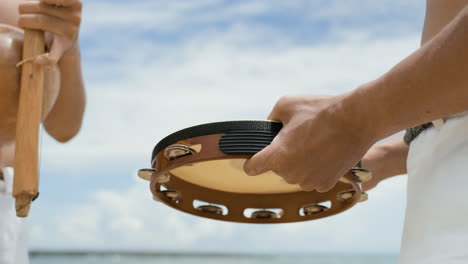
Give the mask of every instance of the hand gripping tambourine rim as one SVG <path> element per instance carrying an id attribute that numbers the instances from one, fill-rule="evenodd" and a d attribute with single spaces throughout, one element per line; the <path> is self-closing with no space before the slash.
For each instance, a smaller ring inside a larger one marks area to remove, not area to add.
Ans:
<path id="1" fill-rule="evenodd" d="M 352 207 L 358 202 L 367 199 L 367 194 L 362 191 L 361 182 L 369 180 L 372 175 L 367 170 L 357 167 L 350 170 L 337 184 L 331 191 L 325 193 L 311 192 L 305 192 L 284 182 L 284 187 L 287 191 L 256 192 L 251 189 L 247 191 L 235 191 L 209 184 L 209 186 L 197 183 L 201 178 L 193 176 L 186 177 L 178 171 L 188 171 L 197 166 L 211 162 L 227 162 L 247 159 L 267 146 L 282 127 L 281 123 L 269 121 L 230 121 L 205 124 L 178 131 L 161 140 L 154 148 L 151 161 L 153 168 L 140 170 L 138 175 L 142 178 L 150 181 L 150 188 L 155 200 L 158 200 L 171 207 L 197 216 L 226 221 L 248 223 L 280 223 L 297 222 L 318 219 L 340 213 Z M 204 205 L 195 205 L 195 201 L 204 201 Z M 219 183 L 220 178 L 212 178 Z M 254 178 L 244 178 L 248 181 Z M 328 206 L 323 205 L 328 202 Z"/>

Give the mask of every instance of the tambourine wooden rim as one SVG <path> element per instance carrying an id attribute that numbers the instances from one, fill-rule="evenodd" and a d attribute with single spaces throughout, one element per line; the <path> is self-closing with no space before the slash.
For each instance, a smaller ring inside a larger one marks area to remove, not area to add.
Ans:
<path id="1" fill-rule="evenodd" d="M 211 185 L 198 184 L 197 179 L 193 177 L 182 177 L 178 171 L 186 171 L 196 166 L 201 166 L 210 162 L 224 162 L 228 160 L 245 160 L 269 145 L 282 127 L 281 123 L 269 121 L 229 121 L 205 124 L 184 129 L 174 133 L 161 140 L 155 147 L 152 154 L 152 168 L 139 170 L 139 177 L 150 181 L 150 189 L 156 199 L 175 209 L 198 216 L 225 221 L 248 223 L 280 223 L 297 222 L 317 219 L 337 214 L 350 208 L 360 201 L 364 200 L 368 197 L 361 189 L 361 182 L 370 178 L 370 172 L 360 168 L 354 168 L 343 177 L 331 191 L 325 193 L 311 192 L 306 192 L 284 182 L 284 189 L 279 190 L 269 191 L 257 192 L 247 185 L 247 191 L 232 190 Z M 201 201 L 202 205 L 195 205 L 196 201 Z"/>

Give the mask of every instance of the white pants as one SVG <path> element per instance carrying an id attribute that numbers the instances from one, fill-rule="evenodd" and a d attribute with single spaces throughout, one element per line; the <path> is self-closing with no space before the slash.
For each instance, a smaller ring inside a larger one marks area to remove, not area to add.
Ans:
<path id="1" fill-rule="evenodd" d="M 400 264 L 455 264 L 468 263 L 468 115 L 447 120 L 440 128 L 430 128 L 422 132 L 411 144 L 407 164 L 408 173 L 407 204 L 405 221 L 400 258 Z"/>
<path id="2" fill-rule="evenodd" d="M 3 171 L 4 177 L 4 181 L 0 181 L 0 264 L 25 264 L 29 263 L 28 259 L 27 236 L 27 231 L 25 219 L 23 219 L 16 217 L 15 202 L 12 196 L 13 174 L 13 168 L 4 168 Z"/>

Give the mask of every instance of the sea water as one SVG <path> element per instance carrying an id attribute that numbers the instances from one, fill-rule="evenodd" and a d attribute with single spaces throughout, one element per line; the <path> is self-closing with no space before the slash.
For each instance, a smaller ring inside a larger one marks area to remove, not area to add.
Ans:
<path id="1" fill-rule="evenodd" d="M 152 263 L 163 264 L 398 264 L 398 256 L 392 255 L 320 255 L 292 255 L 284 256 L 264 255 L 260 256 L 250 255 L 240 255 L 220 256 L 207 254 L 202 256 L 192 255 L 179 255 L 175 254 L 169 255 L 156 255 L 120 254 L 119 253 L 102 255 L 88 254 L 64 254 L 32 255 L 30 259 L 30 264 L 118 264 L 148 264 Z"/>

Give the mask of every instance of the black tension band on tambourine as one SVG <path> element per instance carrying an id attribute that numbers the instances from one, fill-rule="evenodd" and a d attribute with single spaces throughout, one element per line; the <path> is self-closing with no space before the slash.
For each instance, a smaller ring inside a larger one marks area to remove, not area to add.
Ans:
<path id="1" fill-rule="evenodd" d="M 218 147 L 224 154 L 239 155 L 253 155 L 259 152 L 266 147 L 271 144 L 272 141 L 277 134 L 278 133 L 270 131 L 250 130 L 234 130 L 227 132 L 222 136 L 218 143 Z"/>
<path id="2" fill-rule="evenodd" d="M 269 121 L 252 121 L 233 121 L 219 122 L 199 125 L 187 128 L 176 132 L 166 137 L 157 144 L 153 150 L 151 160 L 153 160 L 159 152 L 169 146 L 178 142 L 178 141 L 190 138 L 215 134 L 224 134 L 219 142 L 219 149 L 226 154 L 255 154 L 270 144 L 274 137 L 278 134 L 282 127 L 282 123 Z"/>

